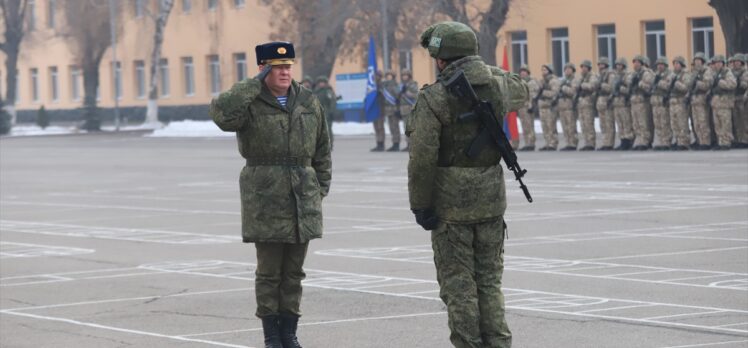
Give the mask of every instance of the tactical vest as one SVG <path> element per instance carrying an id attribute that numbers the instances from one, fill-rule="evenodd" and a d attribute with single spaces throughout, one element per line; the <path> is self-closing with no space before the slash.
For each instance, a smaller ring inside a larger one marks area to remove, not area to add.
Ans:
<path id="1" fill-rule="evenodd" d="M 746 88 L 742 87 L 740 83 L 743 75 L 744 74 L 746 73 L 746 68 L 744 68 L 739 70 L 739 73 L 737 73 L 733 72 L 736 78 L 737 84 L 735 91 L 735 95 L 738 97 L 742 97 L 745 93 L 746 92 Z"/>
<path id="2" fill-rule="evenodd" d="M 675 88 L 673 88 L 670 93 L 670 97 L 673 98 L 681 98 L 686 96 L 688 92 L 689 91 L 679 91 Z M 685 74 L 685 69 L 682 69 L 680 73 L 678 73 L 674 76 L 674 80 L 683 82 L 683 78 Z"/>

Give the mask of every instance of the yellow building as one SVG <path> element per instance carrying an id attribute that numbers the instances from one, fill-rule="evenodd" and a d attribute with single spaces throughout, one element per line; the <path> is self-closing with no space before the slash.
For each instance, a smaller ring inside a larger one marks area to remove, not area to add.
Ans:
<path id="1" fill-rule="evenodd" d="M 725 42 L 715 11 L 702 0 L 514 0 L 506 24 L 498 34 L 500 39 L 496 57 L 502 57 L 504 45 L 508 46 L 512 69 L 517 70 L 520 64 L 528 64 L 536 74 L 541 64 L 550 62 L 560 66 L 569 61 L 577 63 L 584 59 L 596 61 L 600 56 L 632 58 L 635 54 L 644 53 L 651 57 L 683 55 L 689 60 L 696 51 L 705 51 L 708 56 L 725 51 Z M 228 88 L 235 82 L 256 73 L 254 45 L 270 40 L 272 15 L 269 8 L 258 4 L 256 0 L 177 0 L 168 22 L 159 70 L 159 104 L 167 119 L 206 117 L 207 104 L 214 95 Z M 33 28 L 22 45 L 19 60 L 16 110 L 26 114 L 21 120 L 29 120 L 33 111 L 44 105 L 57 118 L 75 119 L 75 109 L 81 106 L 83 97 L 82 75 L 64 39 L 57 34 L 64 16 L 56 0 L 29 0 L 29 23 Z M 117 47 L 117 64 L 111 65 L 111 49 L 106 52 L 100 68 L 99 106 L 111 109 L 116 97 L 124 113 L 133 119 L 142 118 L 147 101 L 149 60 L 152 43 L 153 22 L 145 13 L 146 0 L 124 0 L 123 27 Z M 415 48 L 410 52 L 401 52 L 393 67 L 399 70 L 399 65 L 410 65 L 418 82 L 423 83 L 434 81 L 434 65 L 424 49 Z M 363 56 L 360 61 L 344 62 L 340 58 L 332 74 L 362 72 Z M 300 79 L 301 69 L 296 68 L 294 78 Z M 7 73 L 1 65 L 0 78 Z M 68 117 L 59 117 L 65 110 Z"/>

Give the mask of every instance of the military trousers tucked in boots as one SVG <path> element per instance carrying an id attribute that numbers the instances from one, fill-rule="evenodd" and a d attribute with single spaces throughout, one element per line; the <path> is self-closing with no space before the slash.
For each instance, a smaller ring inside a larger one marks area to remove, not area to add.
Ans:
<path id="1" fill-rule="evenodd" d="M 501 288 L 501 280 L 503 272 L 503 243 L 505 232 L 503 220 L 499 218 L 494 221 L 471 224 L 454 224 L 442 222 L 432 233 L 432 244 L 441 298 L 448 308 L 448 324 L 451 331 L 450 340 L 456 348 L 511 348 L 511 333 L 506 322 L 504 297 Z"/>
<path id="2" fill-rule="evenodd" d="M 302 281 L 306 275 L 303 270 L 303 266 L 309 243 L 296 244 L 274 243 L 255 243 L 257 254 L 257 264 L 255 284 L 255 290 L 257 306 L 256 316 L 261 318 L 271 315 L 277 315 L 281 313 L 286 313 L 301 316 L 300 305 L 302 294 Z"/>

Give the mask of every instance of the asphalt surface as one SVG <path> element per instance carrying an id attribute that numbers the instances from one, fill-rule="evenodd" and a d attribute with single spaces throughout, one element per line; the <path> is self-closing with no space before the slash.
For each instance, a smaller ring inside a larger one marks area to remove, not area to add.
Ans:
<path id="1" fill-rule="evenodd" d="M 242 164 L 233 138 L 149 138 L 134 134 L 0 138 L 0 347 L 261 347 L 260 321 L 254 318 L 253 274 L 255 259 L 254 246 L 240 243 L 238 176 Z M 509 205 L 504 286 L 515 347 L 748 347 L 748 150 L 724 152 L 520 153 L 520 163 L 529 171 L 526 180 L 536 202 L 528 204 L 513 179 L 507 179 Z M 407 203 L 406 153 L 369 153 L 372 141 L 369 137 L 338 137 L 335 144 L 332 192 L 324 202 L 325 237 L 310 244 L 299 337 L 305 347 L 449 347 L 446 309 L 439 299 L 428 234 L 415 225 Z"/>

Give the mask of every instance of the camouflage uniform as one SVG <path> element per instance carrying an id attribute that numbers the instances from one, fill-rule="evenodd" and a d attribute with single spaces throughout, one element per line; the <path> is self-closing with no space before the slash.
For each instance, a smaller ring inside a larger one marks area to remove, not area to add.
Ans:
<path id="1" fill-rule="evenodd" d="M 574 65 L 570 63 L 564 67 L 565 75 L 560 87 L 560 91 L 556 105 L 559 117 L 561 120 L 562 129 L 566 142 L 566 146 L 561 150 L 576 150 L 578 144 L 577 127 L 577 118 L 576 111 L 573 104 L 578 89 L 579 81 L 575 76 L 576 69 Z M 566 70 L 572 68 L 572 74 L 566 74 Z"/>
<path id="2" fill-rule="evenodd" d="M 585 146 L 580 150 L 587 151 L 594 150 L 596 145 L 596 131 L 594 122 L 595 104 L 596 94 L 599 82 L 599 78 L 597 74 L 591 71 L 592 63 L 588 60 L 584 60 L 579 67 L 586 67 L 590 70 L 586 74 L 583 68 L 578 86 L 578 94 L 576 106 L 581 124 L 582 133 L 585 140 Z"/>
<path id="3" fill-rule="evenodd" d="M 412 72 L 406 68 L 401 71 L 401 81 L 403 80 L 402 76 L 406 75 L 409 76 L 408 81 L 401 83 L 398 97 L 400 116 L 407 124 L 407 119 L 411 112 L 416 101 L 419 90 L 418 83 L 412 79 Z M 407 147 L 402 151 L 408 151 Z"/>
<path id="4" fill-rule="evenodd" d="M 617 68 L 616 75 L 616 81 L 613 92 L 613 110 L 620 140 L 620 146 L 615 150 L 629 150 L 633 144 L 634 135 L 633 130 L 633 124 L 629 101 L 629 88 L 626 81 L 630 81 L 630 73 L 627 69 L 628 62 L 623 56 L 616 61 L 616 66 L 622 65 L 622 69 Z"/>
<path id="5" fill-rule="evenodd" d="M 711 73 L 705 65 L 700 68 L 694 67 L 692 84 L 694 85 L 690 94 L 690 104 L 692 116 L 693 128 L 699 148 L 700 149 L 708 149 L 712 144 L 711 133 L 710 117 L 706 99 L 706 95 L 711 86 Z M 703 53 L 699 52 L 694 56 L 694 60 L 699 59 L 706 63 L 706 59 Z"/>
<path id="6" fill-rule="evenodd" d="M 528 100 L 523 107 L 518 110 L 518 116 L 519 116 L 522 128 L 524 145 L 520 150 L 529 151 L 534 150 L 535 146 L 536 138 L 534 121 L 535 115 L 540 110 L 533 110 L 532 114 L 529 109 L 532 109 L 532 100 Z M 540 86 L 538 82 L 530 76 L 529 68 L 524 64 L 520 69 L 526 71 L 528 75 L 524 79 L 529 89 L 530 96 L 535 97 L 540 89 Z"/>
<path id="7" fill-rule="evenodd" d="M 629 77 L 631 77 L 627 84 L 629 88 L 631 108 L 635 137 L 633 150 L 645 150 L 651 148 L 653 137 L 653 128 L 651 110 L 651 106 L 649 102 L 648 97 L 655 80 L 655 75 L 644 63 L 648 61 L 647 57 L 637 56 L 633 59 L 642 63 L 639 69 L 634 71 Z"/>
<path id="8" fill-rule="evenodd" d="M 375 133 L 376 146 L 369 151 L 376 152 L 384 151 L 385 134 L 384 123 L 385 117 L 383 112 L 385 105 L 384 98 L 382 94 L 383 88 L 382 77 L 381 72 L 377 71 L 375 76 L 376 80 L 377 94 L 376 101 L 379 107 L 380 113 L 376 119 L 374 119 L 372 123 Z"/>
<path id="9" fill-rule="evenodd" d="M 388 124 L 392 142 L 392 146 L 386 151 L 399 151 L 399 146 L 401 139 L 401 137 L 398 114 L 398 100 L 397 100 L 400 90 L 399 85 L 395 78 L 395 73 L 392 71 L 388 71 L 384 77 L 391 76 L 393 77 L 390 79 L 385 79 L 382 83 L 383 108 L 382 110 Z"/>
<path id="10" fill-rule="evenodd" d="M 669 109 L 669 104 L 667 100 L 670 88 L 670 83 L 673 74 L 668 68 L 669 65 L 666 57 L 661 57 L 656 61 L 657 70 L 652 95 L 650 99 L 653 117 L 655 134 L 658 140 L 658 145 L 653 148 L 656 150 L 669 150 L 672 143 L 673 134 L 671 124 Z M 658 70 L 660 65 L 665 66 L 663 71 Z"/>
<path id="11" fill-rule="evenodd" d="M 553 102 L 559 93 L 561 84 L 558 78 L 554 75 L 550 65 L 544 65 L 550 72 L 539 81 L 542 92 L 538 104 L 539 112 L 543 134 L 546 146 L 540 149 L 541 151 L 546 150 L 556 150 L 558 143 L 558 136 L 557 125 L 558 115 L 553 108 Z"/>
<path id="12" fill-rule="evenodd" d="M 711 103 L 714 129 L 716 133 L 718 144 L 720 149 L 726 149 L 730 147 L 733 141 L 732 112 L 734 105 L 734 91 L 737 86 L 737 82 L 731 70 L 725 66 L 718 70 L 716 63 L 721 61 L 724 65 L 726 61 L 723 55 L 716 55 L 712 58 L 713 68 L 713 89 L 710 91 L 711 95 Z"/>
<path id="13" fill-rule="evenodd" d="M 599 150 L 612 150 L 615 143 L 615 122 L 614 113 L 612 107 L 612 98 L 613 91 L 616 81 L 616 73 L 608 67 L 611 65 L 606 57 L 601 57 L 598 64 L 600 65 L 604 64 L 606 68 L 600 68 L 600 81 L 599 88 L 597 92 L 597 96 L 596 108 L 599 116 L 602 139 Z"/>
<path id="14" fill-rule="evenodd" d="M 506 208 L 506 197 L 500 155 L 496 147 L 488 146 L 475 158 L 469 158 L 464 154 L 477 134 L 478 120 L 458 122 L 457 116 L 471 110 L 469 105 L 449 94 L 442 83 L 436 83 L 421 90 L 413 113 L 409 119 L 407 130 L 411 143 L 408 177 L 410 205 L 421 225 L 432 233 L 431 238 L 441 297 L 447 306 L 451 341 L 455 347 L 498 347 L 507 348 L 511 346 L 511 334 L 505 319 L 504 297 L 501 291 L 501 279 L 503 271 L 503 242 L 505 234 L 503 215 Z M 438 76 L 443 83 L 461 69 L 481 99 L 491 103 L 499 115 L 520 108 L 528 98 L 527 87 L 516 74 L 510 74 L 487 66 L 477 54 L 477 40 L 474 33 L 466 25 L 456 22 L 445 22 L 430 26 L 421 37 L 421 43 L 433 57 L 446 60 L 455 59 Z M 428 223 L 418 218 L 428 215 Z"/>
<path id="15" fill-rule="evenodd" d="M 309 241 L 322 236 L 323 227 L 321 199 L 329 192 L 331 177 L 331 161 L 328 129 L 322 105 L 312 92 L 293 81 L 287 95 L 287 103 L 284 108 L 264 83 L 257 79 L 245 79 L 212 100 L 209 113 L 216 124 L 224 131 L 236 133 L 239 151 L 246 161 L 239 178 L 241 202 L 242 234 L 244 243 L 255 243 L 258 258 L 255 282 L 257 306 L 256 316 L 262 318 L 267 345 L 268 335 L 277 340 L 280 320 L 280 339 L 284 339 L 284 324 L 293 321 L 294 340 L 300 308 L 302 289 L 301 282 L 305 276 L 303 265 Z M 258 53 L 258 64 L 274 64 L 269 62 L 261 63 Z"/>
<path id="16" fill-rule="evenodd" d="M 333 88 L 329 84 L 327 77 L 321 76 L 316 79 L 315 85 L 323 83 L 327 84 L 323 87 L 318 87 L 314 89 L 314 94 L 320 102 L 324 110 L 328 128 L 328 132 L 330 139 L 330 146 L 333 147 L 334 136 L 332 131 L 332 127 L 334 116 L 337 111 L 337 97 Z"/>
<path id="17" fill-rule="evenodd" d="M 686 69 L 687 64 L 685 58 L 681 57 L 676 57 L 673 61 L 674 65 L 677 61 L 681 66 L 681 71 L 676 71 L 670 75 L 670 81 L 668 81 L 670 86 L 669 108 L 671 127 L 674 134 L 676 150 L 686 150 L 690 144 L 691 138 L 688 121 L 689 110 L 686 104 L 686 96 L 691 85 L 691 75 Z"/>
<path id="18" fill-rule="evenodd" d="M 743 148 L 748 147 L 748 108 L 746 108 L 746 102 L 748 102 L 748 97 L 746 97 L 746 93 L 748 90 L 748 75 L 746 67 L 746 57 L 742 54 L 737 54 L 730 59 L 732 62 L 739 62 L 743 64 L 738 68 L 734 68 L 733 71 L 738 85 L 735 90 L 735 104 L 733 114 L 733 126 L 735 133 L 735 146 L 738 148 Z"/>

